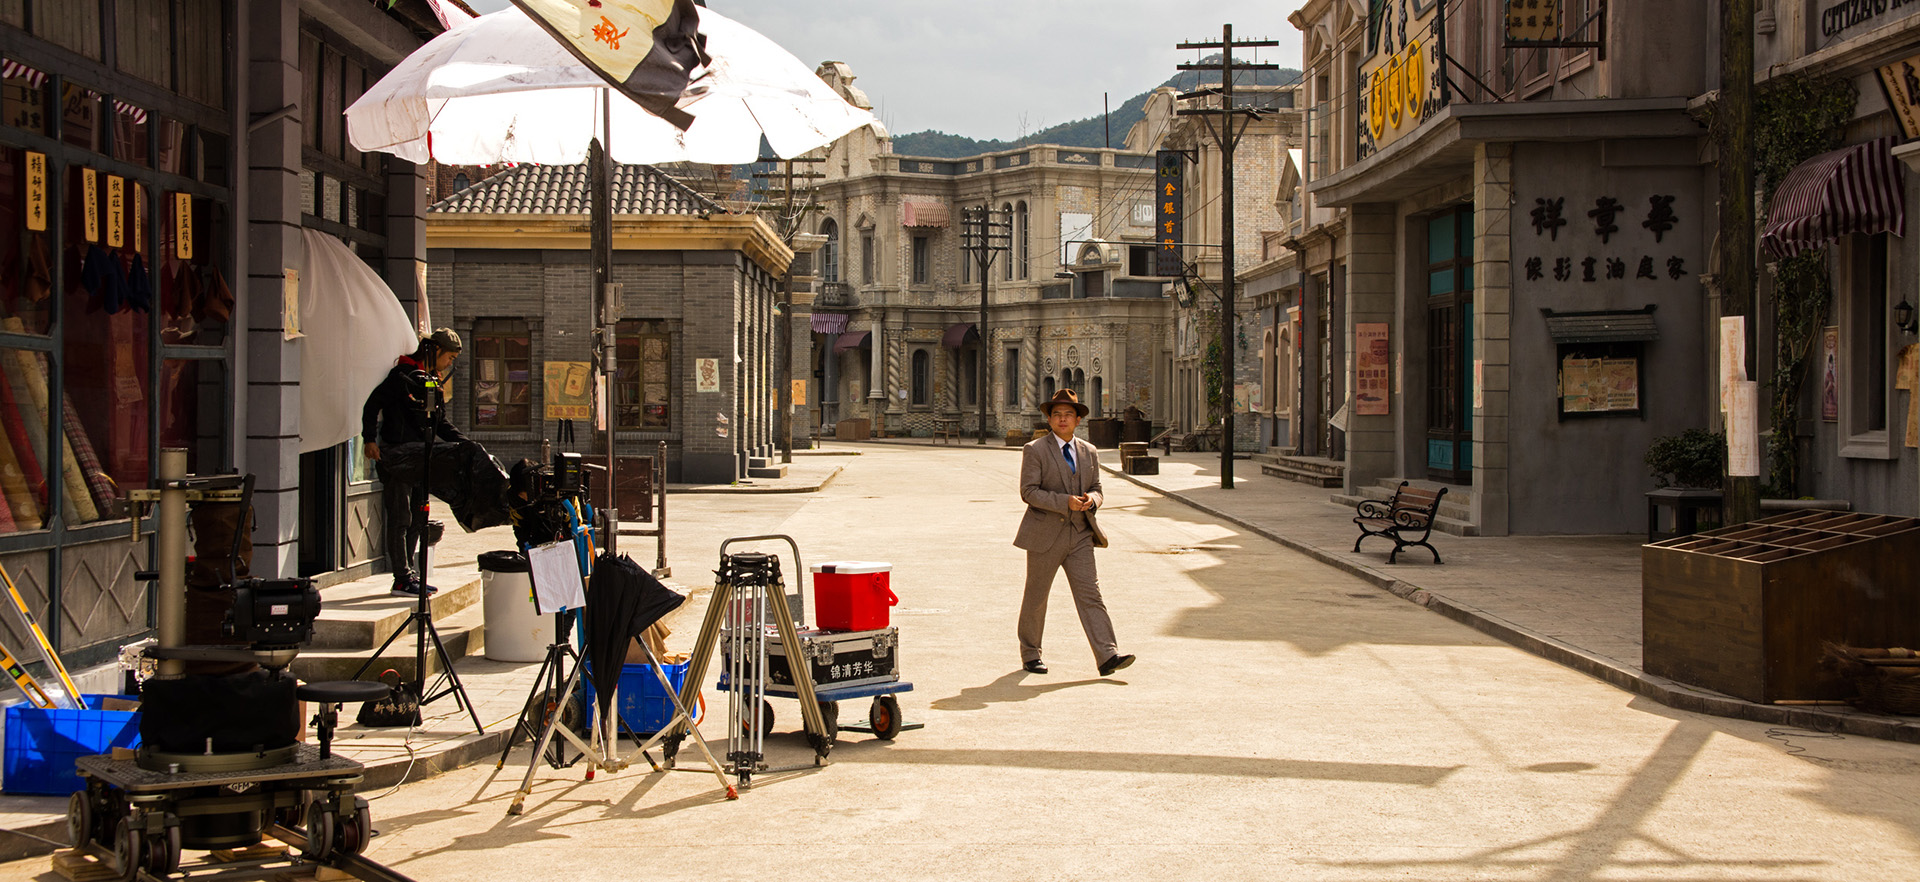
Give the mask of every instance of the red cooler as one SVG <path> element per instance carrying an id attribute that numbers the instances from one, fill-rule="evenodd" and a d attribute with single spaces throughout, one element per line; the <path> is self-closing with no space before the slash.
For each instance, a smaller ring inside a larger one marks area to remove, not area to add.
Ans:
<path id="1" fill-rule="evenodd" d="M 889 627 L 891 607 L 899 601 L 889 588 L 890 563 L 869 561 L 838 561 L 812 566 L 816 626 L 823 631 L 866 631 Z"/>

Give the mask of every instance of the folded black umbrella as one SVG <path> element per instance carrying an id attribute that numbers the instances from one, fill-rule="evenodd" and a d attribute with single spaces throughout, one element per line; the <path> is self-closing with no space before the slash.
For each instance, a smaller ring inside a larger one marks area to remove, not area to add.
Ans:
<path id="1" fill-rule="evenodd" d="M 602 720 L 609 713 L 631 640 L 684 602 L 685 597 L 665 586 L 627 556 L 603 553 L 595 562 L 588 584 L 585 614 L 586 652 Z"/>

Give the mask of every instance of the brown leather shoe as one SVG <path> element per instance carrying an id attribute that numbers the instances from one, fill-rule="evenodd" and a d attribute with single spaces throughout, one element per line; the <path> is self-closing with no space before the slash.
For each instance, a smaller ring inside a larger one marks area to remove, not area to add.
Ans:
<path id="1" fill-rule="evenodd" d="M 1099 669 L 1100 676 L 1104 677 L 1129 666 L 1135 661 L 1135 656 L 1130 654 L 1120 654 L 1116 654 L 1100 664 Z"/>

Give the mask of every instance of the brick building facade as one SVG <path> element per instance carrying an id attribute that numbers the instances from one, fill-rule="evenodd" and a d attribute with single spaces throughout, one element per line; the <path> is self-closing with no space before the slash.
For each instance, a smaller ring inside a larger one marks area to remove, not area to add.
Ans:
<path id="1" fill-rule="evenodd" d="M 623 286 L 623 307 L 616 329 L 617 361 L 610 408 L 620 455 L 652 455 L 659 441 L 668 443 L 667 478 L 694 483 L 729 483 L 745 475 L 748 458 L 769 456 L 773 445 L 775 308 L 779 283 L 793 255 L 761 217 L 732 213 L 650 166 L 616 166 L 613 175 L 613 282 Z M 555 440 L 554 449 L 605 454 L 589 410 L 561 411 L 564 386 L 588 387 L 595 358 L 594 306 L 588 248 L 586 166 L 516 166 L 431 206 L 426 231 L 431 266 L 426 284 L 435 324 L 454 327 L 468 342 L 448 406 L 453 422 L 504 461 L 538 457 L 542 440 Z M 574 376 L 547 377 L 556 366 L 576 366 Z M 560 416 L 570 419 L 574 440 L 567 441 Z"/>

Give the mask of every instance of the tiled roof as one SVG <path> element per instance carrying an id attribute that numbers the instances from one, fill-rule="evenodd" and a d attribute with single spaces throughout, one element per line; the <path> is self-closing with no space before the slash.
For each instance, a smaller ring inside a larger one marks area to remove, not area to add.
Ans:
<path id="1" fill-rule="evenodd" d="M 588 215 L 588 168 L 583 164 L 559 166 L 523 165 L 499 173 L 448 197 L 428 208 L 431 213 L 472 213 Z M 702 215 L 727 213 L 723 207 L 649 165 L 616 165 L 612 171 L 612 210 L 613 214 L 672 215 Z"/>

